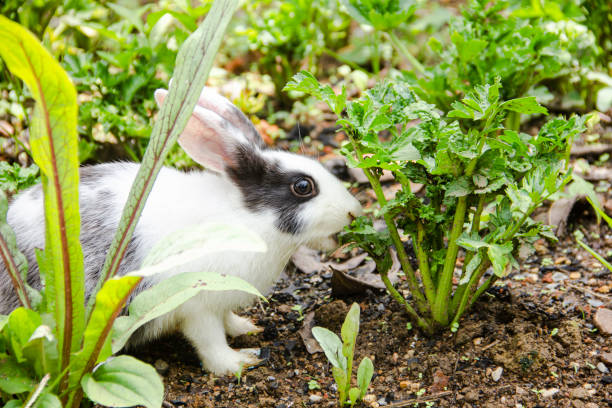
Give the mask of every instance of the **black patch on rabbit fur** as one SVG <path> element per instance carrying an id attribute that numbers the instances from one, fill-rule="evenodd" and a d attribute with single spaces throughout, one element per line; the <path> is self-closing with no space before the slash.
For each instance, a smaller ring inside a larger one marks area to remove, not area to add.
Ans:
<path id="1" fill-rule="evenodd" d="M 277 163 L 267 161 L 251 147 L 239 145 L 234 153 L 236 166 L 227 168 L 227 173 L 240 189 L 246 206 L 250 211 L 264 211 L 270 208 L 277 213 L 278 218 L 275 224 L 279 230 L 286 233 L 295 234 L 301 232 L 304 226 L 299 217 L 300 205 L 308 201 L 317 195 L 318 189 L 315 182 L 315 193 L 310 197 L 297 197 L 291 193 L 291 185 L 298 179 L 309 175 L 294 171 L 283 171 Z"/>

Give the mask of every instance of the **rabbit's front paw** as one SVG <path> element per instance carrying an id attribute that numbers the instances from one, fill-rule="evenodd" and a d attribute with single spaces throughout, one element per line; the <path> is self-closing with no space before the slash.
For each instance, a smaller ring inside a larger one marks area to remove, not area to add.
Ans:
<path id="1" fill-rule="evenodd" d="M 224 320 L 224 325 L 225 331 L 229 336 L 234 337 L 245 334 L 258 333 L 263 331 L 263 329 L 257 326 L 249 319 L 239 316 L 234 313 L 230 311 L 226 313 Z"/>
<path id="2" fill-rule="evenodd" d="M 251 354 L 244 352 L 236 351 L 228 347 L 227 350 L 219 351 L 202 356 L 202 362 L 205 369 L 217 375 L 234 375 L 242 371 L 247 367 L 255 365 L 259 363 L 260 359 Z"/>

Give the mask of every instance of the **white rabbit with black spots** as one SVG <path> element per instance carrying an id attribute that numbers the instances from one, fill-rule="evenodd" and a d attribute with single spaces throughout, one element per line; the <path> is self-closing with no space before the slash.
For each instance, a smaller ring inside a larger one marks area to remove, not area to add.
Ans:
<path id="1" fill-rule="evenodd" d="M 303 244 L 324 248 L 334 241 L 330 238 L 363 211 L 360 204 L 331 173 L 315 160 L 287 152 L 268 149 L 250 121 L 228 100 L 205 87 L 184 131 L 179 138 L 179 143 L 194 160 L 207 169 L 185 173 L 165 167 L 160 172 L 140 218 L 119 270 L 120 275 L 136 269 L 159 239 L 178 230 L 210 221 L 238 223 L 258 234 L 267 244 L 268 252 L 262 253 L 229 251 L 209 254 L 179 269 L 145 279 L 136 290 L 141 291 L 161 280 L 178 273 L 206 271 L 235 275 L 248 281 L 264 294 L 270 289 L 297 248 Z M 254 296 L 241 291 L 211 292 L 204 291 L 169 313 L 150 322 L 135 333 L 130 340 L 131 346 L 154 339 L 168 332 L 179 331 L 193 344 L 205 368 L 216 374 L 230 374 L 257 362 L 253 356 L 234 350 L 228 346 L 226 335 L 235 336 L 259 330 L 250 320 L 238 316 L 233 312 L 254 302 Z M 86 296 L 91 296 L 139 165 L 134 163 L 109 163 L 82 168 L 80 172 L 81 239 L 85 264 Z M 41 288 L 34 249 L 44 247 L 44 218 L 41 186 L 35 186 L 16 196 L 9 207 L 8 222 L 16 233 L 18 246 L 29 262 L 28 283 L 37 288 Z M 0 314 L 7 314 L 19 305 L 4 266 L 0 261 Z M 155 94 L 156 103 L 162 104 L 168 92 L 160 89 Z"/>

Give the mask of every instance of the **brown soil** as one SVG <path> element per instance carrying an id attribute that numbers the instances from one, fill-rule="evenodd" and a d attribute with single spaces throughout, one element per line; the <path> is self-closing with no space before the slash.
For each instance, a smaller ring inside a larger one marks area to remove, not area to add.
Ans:
<path id="1" fill-rule="evenodd" d="M 492 293 L 488 293 L 463 320 L 457 333 L 445 332 L 428 339 L 414 330 L 406 330 L 407 318 L 398 306 L 386 293 L 368 291 L 361 296 L 339 300 L 331 297 L 329 273 L 307 275 L 290 266 L 267 303 L 257 305 L 246 312 L 265 331 L 253 336 L 243 336 L 232 341 L 234 348 L 261 348 L 264 363 L 243 373 L 240 381 L 233 377 L 217 378 L 203 371 L 193 350 L 182 338 L 174 337 L 158 341 L 137 353 L 138 357 L 157 366 L 166 380 L 166 407 L 325 407 L 337 405 L 337 394 L 329 365 L 323 353 L 309 354 L 298 332 L 302 325 L 301 315 L 291 307 L 301 304 L 304 315 L 314 311 L 317 324 L 338 331 L 351 302 L 358 302 L 361 307 L 361 326 L 356 349 L 356 362 L 368 355 L 374 363 L 375 375 L 363 406 L 412 407 L 560 407 L 591 408 L 612 406 L 612 374 L 601 372 L 601 354 L 612 351 L 612 341 L 594 327 L 592 317 L 597 307 L 612 305 L 608 292 L 612 284 L 611 275 L 568 237 L 554 247 L 538 242 L 537 253 L 526 260 L 519 271 L 512 274 Z M 591 239 L 589 243 L 605 256 L 612 248 L 612 233 L 607 226 L 598 226 L 584 212 L 587 207 L 579 207 L 571 214 L 570 227 L 598 233 L 600 239 Z"/>

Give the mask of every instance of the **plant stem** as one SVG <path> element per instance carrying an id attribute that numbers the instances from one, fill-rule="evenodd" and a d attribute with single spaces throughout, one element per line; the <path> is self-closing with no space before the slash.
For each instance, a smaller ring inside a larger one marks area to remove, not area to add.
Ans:
<path id="1" fill-rule="evenodd" d="M 372 56 L 372 66 L 374 73 L 377 77 L 380 71 L 380 57 L 379 53 L 380 43 L 379 38 L 380 40 L 380 35 L 378 31 L 375 30 L 373 34 L 372 51 L 373 49 Z"/>
<path id="2" fill-rule="evenodd" d="M 425 69 L 417 59 L 412 55 L 401 41 L 397 37 L 391 30 L 387 33 L 392 43 L 400 54 L 411 64 L 414 69 L 418 71 L 421 75 L 425 76 L 426 72 Z"/>
<path id="3" fill-rule="evenodd" d="M 419 269 L 428 303 L 432 305 L 435 299 L 435 288 L 431 276 L 427 254 L 423 248 L 423 243 L 425 234 L 424 227 L 421 221 L 417 221 L 417 234 L 416 241 L 413 237 L 413 244 L 419 264 Z"/>
<path id="4" fill-rule="evenodd" d="M 443 268 L 438 284 L 435 301 L 432 310 L 432 316 L 436 322 L 443 326 L 448 326 L 448 304 L 450 296 L 450 292 L 452 287 L 452 279 L 458 251 L 458 247 L 457 240 L 462 233 L 467 204 L 467 196 L 463 196 L 458 199 L 450 237 L 449 238 L 447 251 Z"/>
<path id="5" fill-rule="evenodd" d="M 520 128 L 520 124 L 521 114 L 518 112 L 510 111 L 507 116 L 506 119 L 505 128 L 511 130 L 517 131 L 518 132 Z"/>
<path id="6" fill-rule="evenodd" d="M 486 194 L 480 194 L 478 204 L 474 214 L 471 229 L 470 231 L 472 235 L 477 234 L 480 229 L 480 219 L 484 206 L 485 198 Z M 451 300 L 451 313 L 453 316 L 456 312 L 458 305 L 459 299 L 461 299 L 466 288 L 467 284 L 460 284 L 457 288 Z M 463 279 L 467 270 L 467 266 L 473 258 L 474 254 L 473 252 L 467 252 L 464 261 L 460 281 L 460 283 Z"/>
<path id="7" fill-rule="evenodd" d="M 396 248 L 397 253 L 402 269 L 406 275 L 408 284 L 417 304 L 417 307 L 421 313 L 426 313 L 429 309 L 426 299 L 419 287 L 416 275 L 411 265 L 396 227 L 390 215 L 386 213 L 383 216 L 393 242 Z M 377 198 L 380 206 L 383 207 L 388 203 L 384 195 L 378 178 L 374 176 L 369 169 L 364 169 L 364 172 L 368 178 Z"/>
<path id="8" fill-rule="evenodd" d="M 490 264 L 489 259 L 483 260 L 477 269 L 473 273 L 465 290 L 462 296 L 456 313 L 455 314 L 451 325 L 455 325 L 461 317 L 465 311 L 467 305 L 472 303 L 472 299 L 477 299 L 476 295 L 474 292 L 476 286 Z"/>
<path id="9" fill-rule="evenodd" d="M 380 276 L 388 291 L 391 295 L 397 302 L 405 307 L 407 313 L 418 326 L 428 335 L 433 335 L 433 328 L 431 324 L 421 317 L 419 315 L 416 311 L 397 290 L 390 281 L 387 274 L 387 270 L 383 271 L 380 271 Z"/>
<path id="10" fill-rule="evenodd" d="M 493 274 L 477 289 L 472 298 L 470 302 L 470 306 L 488 289 L 490 288 L 493 283 L 495 283 L 498 278 L 498 276 L 494 274 Z"/>
<path id="11" fill-rule="evenodd" d="M 430 309 L 424 296 L 419 287 L 416 275 L 410 263 L 396 227 L 390 215 L 386 212 L 383 216 L 393 242 L 396 248 L 397 254 L 403 271 L 406 275 L 410 290 L 414 297 L 418 308 L 421 313 L 427 313 Z M 362 170 L 371 184 L 381 208 L 387 204 L 379 179 L 372 172 L 367 168 Z M 360 162 L 363 162 L 363 155 L 354 137 L 350 132 L 346 132 Z"/>

